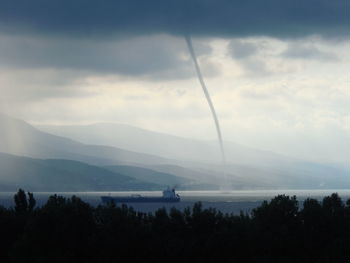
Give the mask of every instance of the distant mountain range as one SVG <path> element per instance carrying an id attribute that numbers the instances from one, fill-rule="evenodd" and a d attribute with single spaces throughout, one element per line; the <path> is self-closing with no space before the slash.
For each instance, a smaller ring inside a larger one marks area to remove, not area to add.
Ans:
<path id="1" fill-rule="evenodd" d="M 193 178 L 189 179 L 136 166 L 156 165 L 175 162 L 167 159 L 147 154 L 143 154 L 108 146 L 88 145 L 66 138 L 49 134 L 38 130 L 24 121 L 0 115 L 0 189 L 11 189 L 27 186 L 31 189 L 51 190 L 58 191 L 78 190 L 85 191 L 92 190 L 96 191 L 127 190 L 159 190 L 169 186 L 177 185 L 178 189 L 190 189 L 207 187 L 212 188 L 206 184 L 202 184 Z M 125 164 L 136 164 L 129 167 Z M 106 168 L 101 166 L 111 165 Z"/>
<path id="2" fill-rule="evenodd" d="M 99 167 L 86 164 L 81 162 L 69 160 L 49 159 L 46 160 L 23 157 L 0 153 L 0 191 L 14 191 L 21 187 L 33 191 L 100 191 L 133 190 L 160 190 L 166 186 L 159 184 L 154 184 L 144 181 Z"/>
<path id="3" fill-rule="evenodd" d="M 23 121 L 0 115 L 0 151 L 12 156 L 0 156 L 1 161 L 0 174 L 0 186 L 4 188 L 25 182 L 29 185 L 32 180 L 32 187 L 36 189 L 79 189 L 84 191 L 89 189 L 100 190 L 160 189 L 168 185 L 178 185 L 182 189 L 218 189 L 222 187 L 237 189 L 284 189 L 317 188 L 343 188 L 350 187 L 350 169 L 339 165 L 309 162 L 265 151 L 250 148 L 230 142 L 224 143 L 229 161 L 224 168 L 220 163 L 220 158 L 216 142 L 210 142 L 190 139 L 154 132 L 125 125 L 113 124 L 98 124 L 83 126 L 41 126 L 35 127 Z M 13 177 L 13 181 L 8 181 L 9 177 Z"/>
<path id="4" fill-rule="evenodd" d="M 225 142 L 225 149 L 228 162 L 224 170 L 221 164 L 219 148 L 216 142 L 189 139 L 147 130 L 123 124 L 102 123 L 88 125 L 52 126 L 38 126 L 38 128 L 51 133 L 77 140 L 84 143 L 88 142 L 101 145 L 109 145 L 137 152 L 150 154 L 167 158 L 168 163 L 150 164 L 139 164 L 139 166 L 146 167 L 154 170 L 188 178 L 200 180 L 206 183 L 222 186 L 227 185 L 236 189 L 250 189 L 254 188 L 264 189 L 287 188 L 335 188 L 350 187 L 350 168 L 337 164 L 330 164 L 311 162 L 263 150 L 255 149 L 231 142 Z"/>
<path id="5" fill-rule="evenodd" d="M 152 164 L 167 163 L 172 162 L 163 158 L 148 154 L 144 154 L 130 151 L 114 147 L 89 144 L 84 144 L 70 139 L 40 131 L 22 120 L 14 119 L 0 114 L 0 122 L 1 126 L 0 133 L 0 152 L 10 153 L 11 154 L 45 159 L 49 158 L 68 159 L 81 161 L 96 165 L 110 165 L 130 163 Z"/>
<path id="6" fill-rule="evenodd" d="M 71 125 L 65 126 L 51 125 L 38 125 L 37 128 L 48 133 L 72 139 L 86 144 L 107 145 L 124 149 L 131 151 L 145 153 L 165 158 L 187 162 L 203 162 L 211 164 L 221 163 L 221 157 L 217 141 L 207 141 L 185 138 L 147 130 L 123 124 L 105 123 L 98 123 L 89 125 Z M 254 149 L 235 143 L 225 141 L 225 146 L 226 156 L 229 163 L 264 165 L 268 163 L 285 162 L 290 162 L 292 158 L 271 152 Z"/>

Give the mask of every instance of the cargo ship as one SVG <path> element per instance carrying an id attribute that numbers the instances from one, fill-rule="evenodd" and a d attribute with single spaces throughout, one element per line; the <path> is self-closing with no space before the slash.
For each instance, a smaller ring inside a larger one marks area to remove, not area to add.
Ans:
<path id="1" fill-rule="evenodd" d="M 169 203 L 180 202 L 180 196 L 176 193 L 174 188 L 172 189 L 168 188 L 162 192 L 163 194 L 162 196 L 156 197 L 147 197 L 139 195 L 132 195 L 128 197 L 102 196 L 101 197 L 103 203 L 133 203 L 144 203 L 151 202 L 155 203 L 157 202 L 161 203 L 164 202 Z"/>

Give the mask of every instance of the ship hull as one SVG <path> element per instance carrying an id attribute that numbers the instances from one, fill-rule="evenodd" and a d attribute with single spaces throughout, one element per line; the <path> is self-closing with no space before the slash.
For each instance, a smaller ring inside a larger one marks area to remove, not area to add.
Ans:
<path id="1" fill-rule="evenodd" d="M 175 203 L 180 201 L 180 198 L 174 198 L 154 197 L 116 197 L 106 196 L 102 196 L 101 198 L 103 203 L 149 203 Z"/>

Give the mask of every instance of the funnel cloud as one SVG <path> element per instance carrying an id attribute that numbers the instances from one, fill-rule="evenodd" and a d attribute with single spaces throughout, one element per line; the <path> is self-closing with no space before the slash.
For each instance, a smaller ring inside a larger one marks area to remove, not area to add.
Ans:
<path id="1" fill-rule="evenodd" d="M 221 131 L 219 122 L 214 106 L 207 88 L 206 87 L 197 59 L 194 50 L 192 43 L 191 38 L 189 35 L 185 35 L 185 37 L 188 47 L 190 53 L 195 66 L 196 71 L 198 79 L 200 83 L 206 98 L 210 108 L 214 121 L 217 133 L 222 158 L 222 162 L 225 168 L 226 163 L 226 160 Z"/>

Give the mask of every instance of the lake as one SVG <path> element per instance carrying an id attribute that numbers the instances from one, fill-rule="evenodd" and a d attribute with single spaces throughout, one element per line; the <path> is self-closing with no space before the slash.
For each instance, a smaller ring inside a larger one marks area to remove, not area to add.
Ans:
<path id="1" fill-rule="evenodd" d="M 127 204 L 138 211 L 145 212 L 153 212 L 160 208 L 164 207 L 168 209 L 174 207 L 182 210 L 187 207 L 192 207 L 194 203 L 199 201 L 202 202 L 203 208 L 207 208 L 212 207 L 225 213 L 232 213 L 237 214 L 241 211 L 248 213 L 253 209 L 261 204 L 262 201 L 269 200 L 279 194 L 283 194 L 291 196 L 296 195 L 299 202 L 301 202 L 309 197 L 320 200 L 324 197 L 333 193 L 338 193 L 343 200 L 345 201 L 350 198 L 350 189 L 324 189 L 320 190 L 250 190 L 228 191 L 180 191 L 176 192 L 181 196 L 181 202 L 177 203 L 133 203 Z M 136 191 L 131 192 L 55 192 L 59 195 L 66 197 L 70 197 L 75 195 L 94 206 L 101 204 L 100 196 L 104 195 L 119 196 L 128 196 L 134 194 L 138 194 L 144 196 L 160 196 L 163 194 L 159 191 Z M 8 207 L 14 206 L 13 198 L 14 192 L 0 192 L 0 205 Z M 56 194 L 54 193 L 50 192 L 34 192 L 34 196 L 39 206 L 45 203 L 50 195 Z"/>

